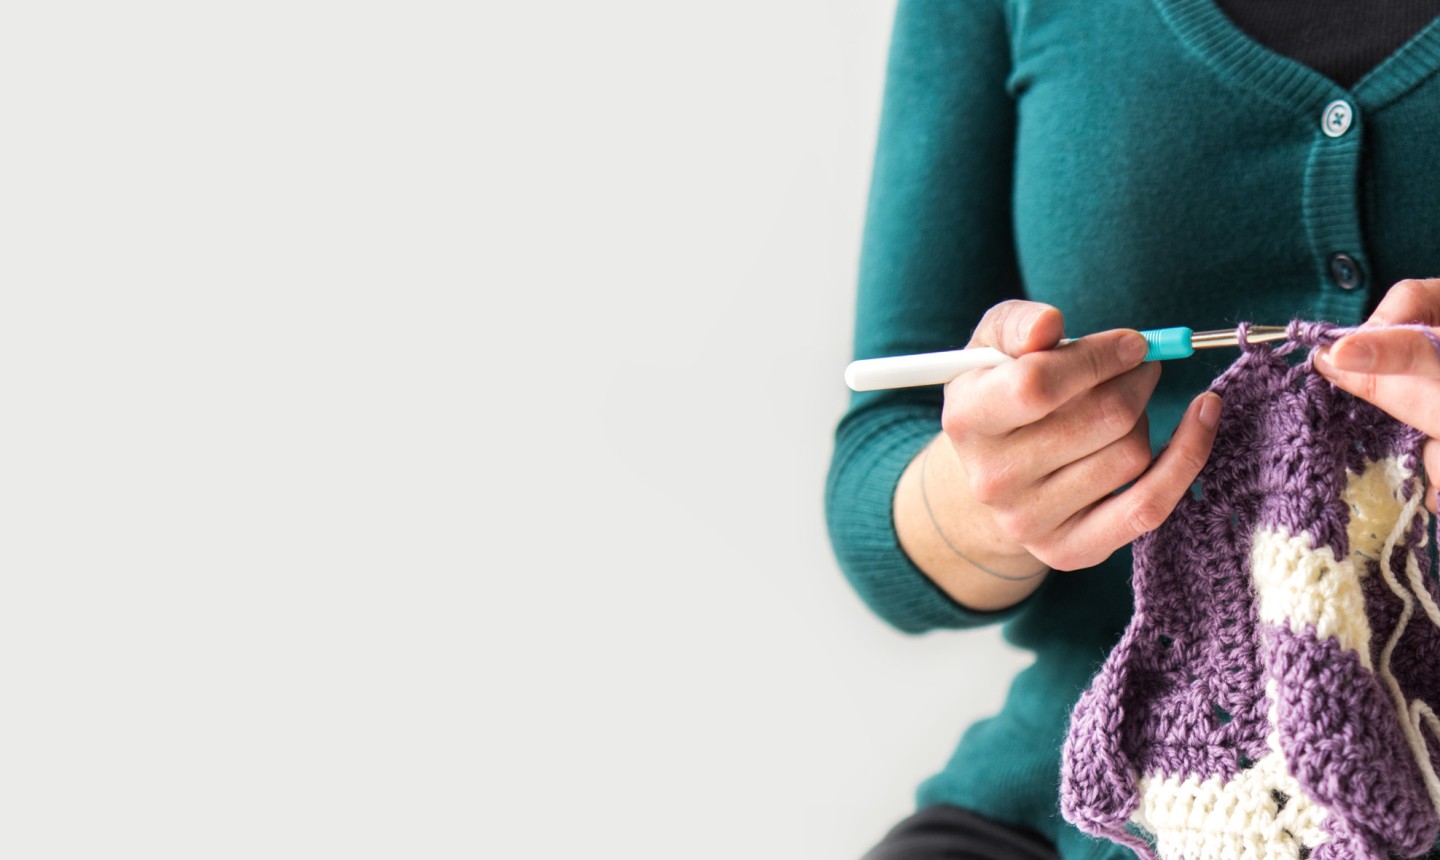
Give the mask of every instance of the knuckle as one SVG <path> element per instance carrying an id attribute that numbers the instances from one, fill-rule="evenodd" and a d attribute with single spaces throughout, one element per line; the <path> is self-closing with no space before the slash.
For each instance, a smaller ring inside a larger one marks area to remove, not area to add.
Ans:
<path id="1" fill-rule="evenodd" d="M 1052 385 L 1045 375 L 1031 366 L 1020 370 L 1016 377 L 1012 391 L 1015 402 L 1028 412 L 1048 412 L 1053 405 L 1051 401 L 1053 397 Z"/>
<path id="2" fill-rule="evenodd" d="M 1169 514 L 1169 508 L 1153 498 L 1147 497 L 1142 497 L 1132 502 L 1125 513 L 1125 523 L 1130 532 L 1137 535 L 1148 533 L 1161 525 Z"/>
<path id="3" fill-rule="evenodd" d="M 1126 482 L 1136 479 L 1148 469 L 1151 463 L 1151 453 L 1148 442 L 1132 436 L 1121 444 L 1119 452 L 1120 463 L 1119 468 Z"/>
<path id="4" fill-rule="evenodd" d="M 1436 293 L 1440 291 L 1440 279 L 1422 279 L 1408 278 L 1397 282 L 1387 292 L 1382 302 L 1390 317 L 1389 322 L 1413 322 L 1429 316 L 1429 309 L 1436 299 Z"/>
<path id="5" fill-rule="evenodd" d="M 992 472 L 982 468 L 971 470 L 968 476 L 968 484 L 972 497 L 982 505 L 991 506 L 1000 502 L 1004 495 L 1001 485 Z"/>
<path id="6" fill-rule="evenodd" d="M 997 347 L 1003 342 L 1002 334 L 1008 321 L 1012 319 L 1023 303 L 1019 300 L 1012 299 L 1000 302 L 986 311 L 972 336 L 972 343 L 976 342 Z"/>
<path id="7" fill-rule="evenodd" d="M 995 522 L 1009 539 L 1019 544 L 1024 545 L 1040 537 L 1042 532 L 1040 520 L 1033 512 L 1024 508 L 1013 508 L 994 512 Z"/>
<path id="8" fill-rule="evenodd" d="M 994 485 L 983 476 L 972 473 L 968 479 L 968 486 L 971 496 L 980 504 L 988 507 L 996 504 L 1002 498 Z"/>
<path id="9" fill-rule="evenodd" d="M 1368 374 L 1360 374 L 1356 377 L 1354 382 L 1355 388 L 1354 393 L 1359 397 L 1365 400 L 1373 402 L 1378 397 L 1378 376 Z"/>
<path id="10" fill-rule="evenodd" d="M 1098 422 L 1112 438 L 1119 438 L 1132 431 L 1138 416 L 1129 401 L 1121 392 L 1110 392 L 1101 397 L 1098 407 Z"/>
<path id="11" fill-rule="evenodd" d="M 1033 556 L 1047 567 L 1053 570 L 1060 571 L 1064 571 L 1069 569 L 1058 563 L 1057 557 L 1052 553 L 1042 548 L 1035 547 L 1031 546 L 1026 548 Z"/>
<path id="12" fill-rule="evenodd" d="M 1118 357 L 1113 349 L 1106 351 L 1095 349 L 1084 351 L 1085 370 L 1091 380 L 1097 383 L 1113 376 L 1118 367 Z"/>
<path id="13" fill-rule="evenodd" d="M 948 398 L 942 410 L 941 421 L 941 427 L 946 436 L 957 441 L 966 438 L 970 432 L 969 418 L 964 408 L 954 403 Z"/>
<path id="14" fill-rule="evenodd" d="M 968 472 L 969 488 L 974 499 L 984 505 L 993 506 L 1001 504 L 1012 495 L 1013 479 L 1010 469 L 992 464 L 979 464 Z"/>
<path id="15" fill-rule="evenodd" d="M 954 380 L 946 387 L 941 412 L 941 429 L 954 441 L 972 440 L 982 434 L 981 428 L 983 424 L 984 410 L 979 408 L 979 401 L 975 395 L 973 388 L 961 388 L 969 383 L 963 380 Z"/>
<path id="16" fill-rule="evenodd" d="M 1198 476 L 1206 464 L 1207 460 L 1206 452 L 1194 446 L 1185 446 L 1177 451 L 1180 464 L 1186 475 L 1191 476 Z"/>
<path id="17" fill-rule="evenodd" d="M 1014 314 L 1023 309 L 1027 304 L 1025 301 L 1017 299 L 1009 299 L 998 303 L 993 309 L 997 316 L 997 321 L 1003 321 L 1012 318 Z"/>
<path id="18" fill-rule="evenodd" d="M 1407 278 L 1397 282 L 1392 288 L 1393 291 L 1408 297 L 1417 298 L 1421 298 L 1427 295 L 1429 282 L 1421 279 Z"/>
<path id="19" fill-rule="evenodd" d="M 1066 547 L 1044 547 L 1030 549 L 1031 554 L 1052 569 L 1059 571 L 1073 571 L 1089 566 L 1082 555 Z"/>

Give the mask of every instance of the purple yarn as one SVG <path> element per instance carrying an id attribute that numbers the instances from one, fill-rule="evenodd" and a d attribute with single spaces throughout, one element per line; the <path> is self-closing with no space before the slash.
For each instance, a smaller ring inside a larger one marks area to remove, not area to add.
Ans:
<path id="1" fill-rule="evenodd" d="M 1201 496 L 1184 498 L 1164 525 L 1134 543 L 1135 612 L 1128 629 L 1074 709 L 1064 750 L 1061 801 L 1063 815 L 1084 831 L 1131 846 L 1144 857 L 1179 857 L 1241 839 L 1288 846 L 1296 858 L 1376 858 L 1424 854 L 1440 833 L 1440 737 L 1419 711 L 1440 705 L 1440 632 L 1422 601 L 1440 602 L 1426 549 L 1428 513 L 1417 505 L 1425 487 L 1420 452 L 1426 436 L 1330 384 L 1313 367 L 1314 350 L 1354 330 L 1296 320 L 1279 348 L 1252 344 L 1211 386 L 1225 404 L 1211 456 L 1200 476 Z M 1286 354 L 1308 346 L 1310 354 L 1293 367 Z M 1417 571 L 1423 596 L 1411 583 Z"/>
<path id="2" fill-rule="evenodd" d="M 1362 821 L 1378 834 L 1388 834 L 1398 850 L 1423 854 L 1434 840 L 1434 811 L 1421 785 L 1420 770 L 1405 741 L 1391 701 L 1355 652 L 1341 649 L 1334 639 L 1318 639 L 1312 627 L 1305 636 L 1278 627 L 1266 631 L 1265 651 L 1279 690 L 1278 715 L 1279 736 L 1294 775 L 1311 793 L 1312 797 L 1347 820 Z"/>

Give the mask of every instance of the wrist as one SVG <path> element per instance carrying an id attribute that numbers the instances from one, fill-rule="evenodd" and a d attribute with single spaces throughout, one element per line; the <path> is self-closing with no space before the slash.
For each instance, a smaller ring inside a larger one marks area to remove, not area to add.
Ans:
<path id="1" fill-rule="evenodd" d="M 1005 537 L 988 510 L 969 495 L 963 471 L 944 435 L 937 437 L 913 459 L 903 475 L 895 495 L 894 518 L 901 547 L 917 567 L 961 605 L 982 611 L 1006 608 L 1025 598 L 1043 583 L 1049 568 L 1018 544 Z"/>
<path id="2" fill-rule="evenodd" d="M 1015 581 L 1023 581 L 1043 575 L 1050 569 L 1037 559 L 1021 545 L 998 535 L 992 540 L 981 543 L 978 548 L 961 548 L 937 514 L 928 489 L 928 474 L 933 445 L 927 446 L 922 453 L 919 468 L 919 486 L 922 502 L 932 526 L 944 545 L 957 557 L 981 573 L 997 579 Z"/>

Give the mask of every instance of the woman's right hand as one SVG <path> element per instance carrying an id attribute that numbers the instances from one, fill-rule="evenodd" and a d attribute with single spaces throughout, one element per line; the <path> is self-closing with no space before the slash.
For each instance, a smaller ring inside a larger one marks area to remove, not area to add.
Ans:
<path id="1" fill-rule="evenodd" d="M 1089 335 L 1060 347 L 1064 319 L 1054 306 L 1012 300 L 993 307 L 982 320 L 968 346 L 992 346 L 1016 359 L 999 366 L 967 372 L 946 385 L 941 433 L 908 467 L 896 492 L 893 512 L 900 544 L 918 567 L 960 603 L 981 610 L 1010 606 L 1037 588 L 1046 569 L 1071 570 L 1092 566 L 1163 522 L 1189 489 L 1209 455 L 1222 407 L 1216 394 L 1203 394 L 1191 404 L 1165 451 L 1152 461 L 1145 407 L 1161 373 L 1158 363 L 1142 363 L 1148 345 L 1136 330 L 1115 330 Z"/>
<path id="2" fill-rule="evenodd" d="M 1209 455 L 1222 405 L 1215 394 L 1202 395 L 1189 407 L 1168 447 L 1153 463 L 1145 407 L 1161 374 L 1158 362 L 1142 363 L 1148 344 L 1136 330 L 1115 330 L 1089 335 L 1059 348 L 1064 319 L 1056 308 L 1035 302 L 1009 301 L 991 308 L 979 325 L 969 346 L 991 346 L 1017 359 L 1000 366 L 965 373 L 946 386 L 942 426 L 972 499 L 991 515 L 998 553 L 1028 554 L 1049 568 L 1068 570 L 1092 566 L 1163 522 L 1193 483 Z"/>

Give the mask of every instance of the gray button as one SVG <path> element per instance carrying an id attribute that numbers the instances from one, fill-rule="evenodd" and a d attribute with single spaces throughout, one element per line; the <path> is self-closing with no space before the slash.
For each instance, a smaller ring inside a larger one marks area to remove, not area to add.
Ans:
<path id="1" fill-rule="evenodd" d="M 1327 105 L 1322 116 L 1321 126 L 1324 134 L 1335 139 L 1346 133 L 1352 125 L 1353 117 L 1353 109 L 1349 103 L 1343 100 L 1336 100 Z"/>
<path id="2" fill-rule="evenodd" d="M 1353 258 L 1345 254 L 1341 253 L 1331 256 L 1329 263 L 1329 272 L 1335 284 L 1343 290 L 1353 290 L 1361 286 L 1363 275 L 1359 265 Z"/>

